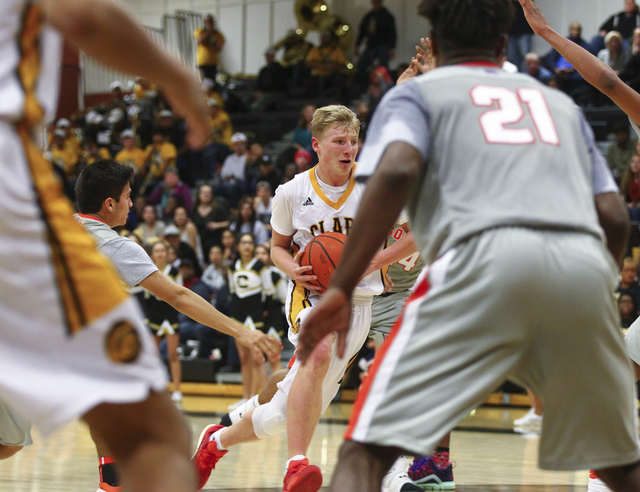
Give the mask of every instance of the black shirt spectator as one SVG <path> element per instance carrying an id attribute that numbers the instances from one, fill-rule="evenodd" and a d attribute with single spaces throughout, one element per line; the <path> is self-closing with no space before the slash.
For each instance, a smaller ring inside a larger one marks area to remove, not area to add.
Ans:
<path id="1" fill-rule="evenodd" d="M 365 49 L 362 53 L 358 61 L 357 74 L 358 82 L 361 88 L 366 88 L 368 81 L 368 74 L 377 59 L 377 65 L 388 67 L 388 62 L 394 56 L 396 43 L 396 32 L 395 19 L 391 12 L 382 5 L 382 0 L 371 0 L 372 8 L 363 18 L 360 23 L 358 34 L 355 45 L 355 51 L 356 57 L 359 53 L 359 47 L 366 37 L 366 42 Z"/>

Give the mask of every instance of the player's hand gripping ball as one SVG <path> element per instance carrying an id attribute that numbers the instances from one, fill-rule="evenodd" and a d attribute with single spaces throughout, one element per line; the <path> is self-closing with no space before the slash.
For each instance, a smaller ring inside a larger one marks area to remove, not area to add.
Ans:
<path id="1" fill-rule="evenodd" d="M 322 292 L 326 291 L 329 286 L 330 280 L 338 265 L 343 251 L 347 236 L 341 233 L 333 232 L 328 232 L 316 236 L 307 246 L 303 252 L 300 261 L 301 266 L 311 265 L 313 275 L 317 276 L 317 280 L 308 282 L 320 287 Z"/>

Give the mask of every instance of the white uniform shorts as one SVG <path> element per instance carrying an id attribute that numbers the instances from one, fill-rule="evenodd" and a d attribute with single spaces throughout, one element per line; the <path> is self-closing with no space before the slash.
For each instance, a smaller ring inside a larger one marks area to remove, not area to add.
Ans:
<path id="1" fill-rule="evenodd" d="M 385 342 L 359 392 L 345 438 L 358 442 L 398 447 L 417 454 L 429 454 L 439 440 L 508 378 L 529 388 L 543 399 L 545 414 L 539 449 L 539 466 L 551 470 L 595 469 L 628 464 L 640 460 L 636 429 L 634 378 L 617 322 L 617 313 L 613 295 L 618 271 L 603 244 L 593 236 L 579 233 L 542 231 L 522 228 L 500 228 L 484 232 L 442 255 L 421 277 L 398 322 Z"/>
<path id="2" fill-rule="evenodd" d="M 9 409 L 4 403 L 0 401 L 0 445 L 11 446 L 24 446 L 32 444 L 32 440 L 29 423 Z"/>
<path id="3" fill-rule="evenodd" d="M 73 211 L 68 201 L 61 196 L 60 187 L 42 153 L 30 140 L 29 135 L 5 123 L 0 123 L 0 164 L 4 173 L 0 185 L 0 243 L 2 247 L 0 258 L 0 314 L 0 398 L 11 410 L 35 425 L 46 434 L 103 402 L 122 403 L 144 400 L 151 389 L 162 390 L 166 384 L 166 374 L 159 360 L 155 344 L 142 325 L 140 309 L 125 291 L 113 267 L 97 250 L 93 241 L 72 216 Z"/>

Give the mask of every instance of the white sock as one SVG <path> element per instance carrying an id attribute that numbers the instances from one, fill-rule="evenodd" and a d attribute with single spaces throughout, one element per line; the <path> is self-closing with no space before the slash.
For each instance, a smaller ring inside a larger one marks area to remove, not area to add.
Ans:
<path id="1" fill-rule="evenodd" d="M 286 462 L 286 470 L 290 469 L 289 468 L 290 463 L 293 461 L 299 461 L 304 459 L 307 457 L 304 455 L 296 455 L 290 459 Z"/>
<path id="2" fill-rule="evenodd" d="M 231 412 L 229 414 L 230 419 L 232 424 L 242 419 L 243 415 L 247 413 L 250 410 L 256 408 L 260 405 L 258 401 L 258 395 L 254 395 L 254 396 L 239 406 Z"/>
<path id="3" fill-rule="evenodd" d="M 211 441 L 215 440 L 217 448 L 220 451 L 226 450 L 228 448 L 224 448 L 221 444 L 220 441 L 220 437 L 221 433 L 227 428 L 222 428 L 215 432 L 210 436 L 210 441 Z"/>

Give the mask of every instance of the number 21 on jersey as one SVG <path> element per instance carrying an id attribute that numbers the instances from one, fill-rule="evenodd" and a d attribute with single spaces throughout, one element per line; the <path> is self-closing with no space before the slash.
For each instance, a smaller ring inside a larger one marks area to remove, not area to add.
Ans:
<path id="1" fill-rule="evenodd" d="M 539 140 L 545 144 L 559 145 L 559 137 L 548 105 L 541 90 L 534 88 L 521 88 L 513 90 L 504 87 L 486 86 L 475 86 L 470 93 L 473 104 L 480 107 L 494 107 L 496 102 L 498 107 L 486 111 L 480 116 L 479 121 L 487 143 L 522 145 L 531 144 Z M 518 128 L 508 127 L 508 125 L 519 123 L 525 115 L 524 106 L 527 107 L 535 128 L 535 134 L 532 128 Z"/>

